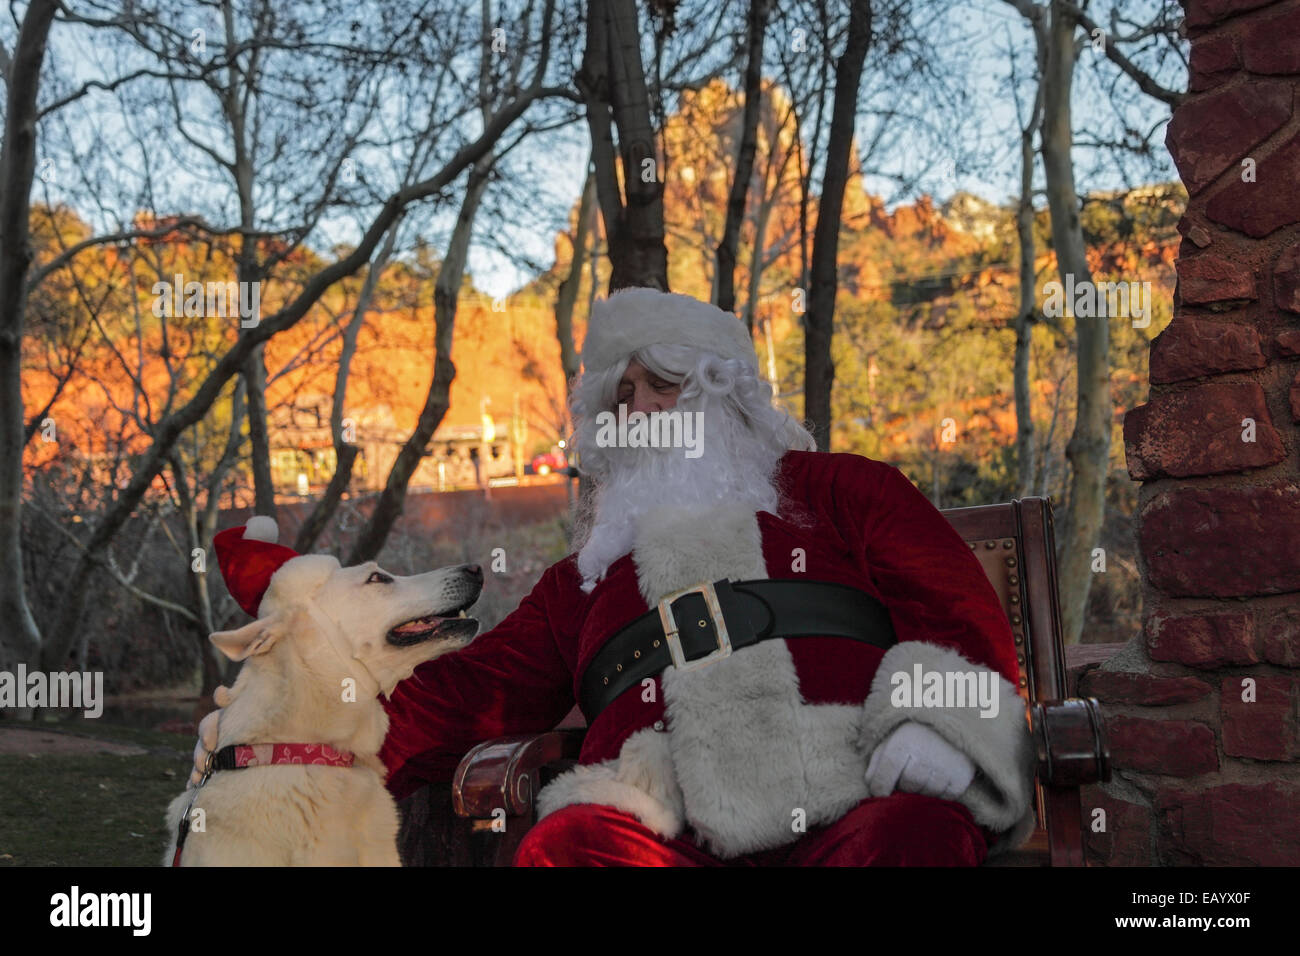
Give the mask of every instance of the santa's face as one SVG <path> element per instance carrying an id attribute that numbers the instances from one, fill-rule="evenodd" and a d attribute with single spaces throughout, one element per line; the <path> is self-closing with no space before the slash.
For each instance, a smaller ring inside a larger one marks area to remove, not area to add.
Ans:
<path id="1" fill-rule="evenodd" d="M 658 411 L 666 411 L 674 407 L 681 392 L 681 383 L 669 381 L 658 376 L 636 360 L 632 358 L 618 385 L 616 402 L 628 406 L 629 413 L 640 412 L 647 414 Z"/>
<path id="2" fill-rule="evenodd" d="M 777 494 L 771 477 L 781 449 L 760 437 L 743 417 L 731 409 L 722 396 L 693 389 L 684 399 L 682 383 L 669 381 L 632 359 L 618 384 L 613 406 L 626 405 L 627 414 L 669 412 L 690 416 L 697 440 L 693 449 L 678 447 L 601 447 L 597 468 L 590 468 L 596 490 L 579 515 L 579 523 L 590 530 L 583 538 L 578 563 L 588 591 L 613 561 L 633 548 L 643 522 L 657 523 L 666 513 L 696 515 L 703 529 L 720 505 L 746 504 L 756 510 L 775 511 Z"/>

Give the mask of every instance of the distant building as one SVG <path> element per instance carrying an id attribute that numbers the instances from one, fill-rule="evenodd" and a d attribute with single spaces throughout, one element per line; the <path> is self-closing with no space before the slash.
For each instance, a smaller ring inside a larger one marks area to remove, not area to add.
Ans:
<path id="1" fill-rule="evenodd" d="M 332 479 L 338 463 L 329 426 L 330 397 L 318 396 L 274 409 L 269 416 L 272 482 L 278 494 L 317 495 Z M 508 430 L 492 425 L 486 429 L 481 425 L 439 427 L 407 486 L 413 491 L 434 491 L 478 487 L 493 479 L 516 476 L 516 461 Z M 387 405 L 353 412 L 344 420 L 345 440 L 359 448 L 348 488 L 355 493 L 380 492 L 409 433 L 396 425 Z"/>

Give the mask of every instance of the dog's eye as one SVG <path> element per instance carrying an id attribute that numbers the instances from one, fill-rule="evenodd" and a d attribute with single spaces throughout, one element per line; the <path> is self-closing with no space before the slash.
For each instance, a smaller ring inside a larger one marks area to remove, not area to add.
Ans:
<path id="1" fill-rule="evenodd" d="M 387 584 L 393 582 L 393 578 L 385 573 L 378 571 L 371 574 L 367 580 L 366 584 L 375 583 Z"/>

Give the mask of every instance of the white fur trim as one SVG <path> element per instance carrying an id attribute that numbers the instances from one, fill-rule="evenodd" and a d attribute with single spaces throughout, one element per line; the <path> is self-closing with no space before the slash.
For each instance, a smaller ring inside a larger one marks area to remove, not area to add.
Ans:
<path id="1" fill-rule="evenodd" d="M 245 526 L 243 538 L 250 540 L 257 540 L 269 543 L 278 543 L 278 527 L 276 521 L 268 516 L 256 515 L 249 518 Z"/>
<path id="2" fill-rule="evenodd" d="M 665 508 L 649 512 L 640 520 L 633 552 L 640 590 L 648 605 L 652 607 L 666 594 L 705 581 L 763 578 L 767 576 L 761 552 L 761 539 L 755 510 L 744 506 L 711 507 L 704 513 L 676 508 Z"/>
<path id="3" fill-rule="evenodd" d="M 625 288 L 594 302 L 582 351 L 583 368 L 586 373 L 604 371 L 641 348 L 661 344 L 689 346 L 757 366 L 757 357 L 751 336 L 739 318 L 710 304 L 685 295 L 664 292 L 651 288 Z"/>
<path id="4" fill-rule="evenodd" d="M 680 672 L 670 666 L 662 678 L 671 754 L 689 823 L 712 852 L 726 858 L 787 844 L 798 838 L 795 821 L 811 826 L 836 820 L 868 795 L 863 774 L 865 764 L 855 747 L 861 716 L 859 706 L 806 704 L 800 695 L 793 660 L 785 641 L 770 641 L 745 649 L 699 670 Z M 634 553 L 642 593 L 651 605 L 665 594 L 703 580 L 767 578 L 756 514 L 748 508 L 716 508 L 706 515 L 663 514 L 644 522 Z"/>
<path id="5" fill-rule="evenodd" d="M 862 728 L 858 743 L 862 753 L 869 756 L 894 728 L 910 719 L 934 729 L 975 763 L 978 772 L 970 787 L 957 799 L 970 810 L 975 822 L 1001 834 L 990 852 L 1000 852 L 1018 847 L 1035 828 L 1034 772 L 1036 757 L 1022 699 L 1009 681 L 950 649 L 925 642 L 911 641 L 897 644 L 885 654 L 874 677 L 870 693 L 864 703 Z M 997 679 L 998 715 L 984 718 L 977 707 L 897 707 L 891 703 L 891 676 L 896 673 L 912 674 L 918 662 L 926 672 L 992 672 Z"/>
<path id="6" fill-rule="evenodd" d="M 792 657 L 784 641 L 768 641 L 703 669 L 663 678 L 674 763 L 691 825 L 715 854 L 728 857 L 789 844 L 807 827 L 833 822 L 869 796 L 864 778 L 865 762 L 854 744 L 860 728 L 860 708 L 853 705 L 810 705 L 800 700 Z"/>
<path id="7" fill-rule="evenodd" d="M 662 837 L 674 838 L 682 832 L 685 817 L 681 793 L 677 786 L 669 753 L 667 734 L 644 728 L 628 737 L 618 757 L 598 764 L 579 766 L 557 777 L 539 793 L 537 805 L 539 820 L 565 806 L 576 804 L 600 804 L 612 806 L 631 814 Z"/>

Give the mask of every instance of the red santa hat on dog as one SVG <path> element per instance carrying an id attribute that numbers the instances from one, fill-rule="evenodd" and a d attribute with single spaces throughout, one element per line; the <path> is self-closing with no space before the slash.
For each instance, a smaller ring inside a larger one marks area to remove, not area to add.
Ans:
<path id="1" fill-rule="evenodd" d="M 266 516 L 253 516 L 246 525 L 224 530 L 214 535 L 214 544 L 221 573 L 229 591 L 239 605 L 249 614 L 256 617 L 263 597 L 275 572 L 288 561 L 300 555 L 292 549 L 277 543 L 278 528 L 274 519 Z"/>

